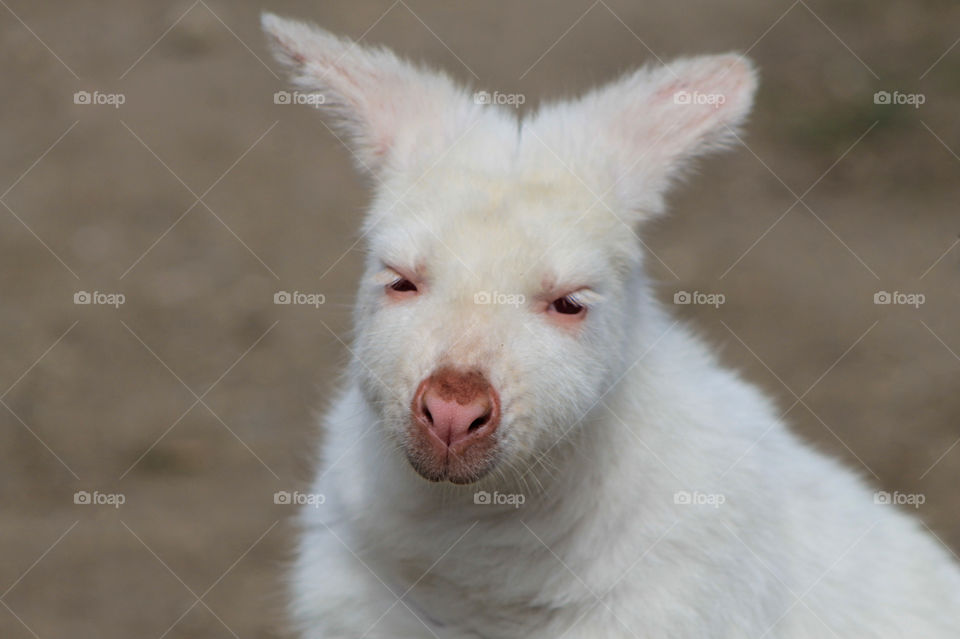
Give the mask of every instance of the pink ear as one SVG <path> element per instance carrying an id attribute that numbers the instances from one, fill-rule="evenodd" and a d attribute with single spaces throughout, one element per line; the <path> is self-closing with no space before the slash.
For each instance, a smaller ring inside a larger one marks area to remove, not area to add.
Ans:
<path id="1" fill-rule="evenodd" d="M 376 173 L 389 164 L 400 165 L 439 153 L 466 127 L 477 110 L 465 92 L 444 75 L 422 69 L 401 60 L 387 49 L 365 47 L 298 21 L 283 19 L 271 14 L 263 14 L 262 24 L 272 43 L 278 60 L 290 68 L 293 84 L 300 90 L 317 94 L 315 104 L 334 115 L 334 123 L 348 138 L 357 163 L 362 170 Z"/>
<path id="2" fill-rule="evenodd" d="M 528 125 L 544 143 L 553 146 L 557 154 L 567 158 L 576 166 L 582 166 L 584 159 L 592 165 L 584 170 L 600 192 L 611 191 L 625 208 L 648 213 L 658 212 L 671 179 L 680 174 L 691 158 L 723 147 L 736 138 L 736 130 L 749 113 L 756 87 L 756 75 L 750 62 L 740 56 L 730 54 L 680 59 L 662 67 L 640 69 L 571 103 L 563 103 L 545 108 Z"/>

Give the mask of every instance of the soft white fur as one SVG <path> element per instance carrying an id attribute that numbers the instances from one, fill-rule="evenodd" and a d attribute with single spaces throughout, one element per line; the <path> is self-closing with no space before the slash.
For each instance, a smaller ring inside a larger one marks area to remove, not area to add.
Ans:
<path id="1" fill-rule="evenodd" d="M 478 103 L 445 76 L 403 62 L 388 51 L 361 47 L 304 24 L 266 15 L 263 24 L 300 90 L 321 92 L 359 166 L 372 177 L 374 199 L 365 226 L 370 252 L 356 307 L 356 333 L 347 385 L 324 421 L 325 439 L 313 490 L 327 500 L 302 512 L 303 531 L 292 576 L 292 614 L 304 638 L 701 638 L 952 638 L 960 636 L 960 573 L 944 547 L 893 506 L 876 504 L 873 492 L 849 471 L 791 435 L 768 398 L 719 364 L 707 348 L 655 302 L 641 267 L 643 254 L 631 229 L 661 210 L 667 185 L 689 158 L 727 142 L 750 109 L 756 80 L 750 63 L 736 56 L 704 56 L 637 71 L 579 99 L 545 107 L 518 123 L 512 111 Z M 502 397 L 497 468 L 473 486 L 431 483 L 417 475 L 400 451 L 416 384 L 442 364 L 483 370 Z M 579 330 L 564 330 L 527 305 L 475 305 L 478 291 L 522 294 L 534 301 L 548 282 L 590 288 L 581 297 L 590 309 Z M 393 304 L 384 301 L 385 265 L 426 271 L 429 283 L 415 299 Z M 477 490 L 524 495 L 523 506 L 474 504 Z M 676 104 L 677 91 L 724 95 L 721 105 Z M 676 503 L 682 491 L 723 498 L 720 506 Z"/>

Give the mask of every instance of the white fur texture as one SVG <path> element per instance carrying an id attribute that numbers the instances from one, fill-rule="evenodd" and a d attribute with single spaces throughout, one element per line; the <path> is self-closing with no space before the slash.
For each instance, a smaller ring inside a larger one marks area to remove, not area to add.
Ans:
<path id="1" fill-rule="evenodd" d="M 476 102 L 446 77 L 405 63 L 387 51 L 361 47 L 312 27 L 267 15 L 263 24 L 300 90 L 320 91 L 361 167 L 373 177 L 375 198 L 365 224 L 370 250 L 356 308 L 356 335 L 346 388 L 324 421 L 325 436 L 313 491 L 325 495 L 324 505 L 302 511 L 303 530 L 292 576 L 292 614 L 303 638 L 708 638 L 954 638 L 960 636 L 960 573 L 943 547 L 894 506 L 879 504 L 859 478 L 791 435 L 767 398 L 718 363 L 708 349 L 655 303 L 642 269 L 642 252 L 630 229 L 661 210 L 666 188 L 689 158 L 727 143 L 750 109 L 756 79 L 750 63 L 736 56 L 704 56 L 637 71 L 575 101 L 552 104 L 518 123 L 512 112 Z M 418 383 L 442 364 L 482 370 L 501 395 L 502 409 L 496 469 L 471 486 L 427 482 L 414 472 L 402 453 L 411 398 Z M 535 304 L 550 288 L 579 290 L 588 315 L 574 330 L 554 324 Z M 421 272 L 425 283 L 415 299 L 387 302 L 383 288 L 396 269 Z M 476 491 L 523 496 L 523 504 L 475 504 Z M 483 292 L 525 296 L 521 304 L 476 304 L 473 296 Z M 710 105 L 678 102 L 677 93 L 724 96 Z"/>

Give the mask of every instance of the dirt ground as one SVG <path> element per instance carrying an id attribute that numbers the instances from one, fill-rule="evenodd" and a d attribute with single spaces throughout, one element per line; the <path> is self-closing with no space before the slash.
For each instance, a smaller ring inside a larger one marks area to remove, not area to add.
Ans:
<path id="1" fill-rule="evenodd" d="M 291 506 L 274 503 L 274 492 L 300 488 L 309 475 L 315 411 L 324 407 L 348 353 L 350 305 L 362 258 L 357 226 L 367 196 L 346 152 L 309 107 L 274 104 L 274 91 L 286 88 L 258 30 L 260 9 L 311 19 L 336 32 L 430 61 L 481 88 L 525 95 L 527 110 L 541 99 L 573 94 L 643 62 L 690 53 L 749 50 L 764 79 L 743 149 L 709 161 L 672 197 L 672 214 L 643 231 L 666 304 L 680 291 L 724 294 L 723 306 L 677 305 L 675 311 L 722 349 L 724 359 L 775 397 L 796 431 L 885 490 L 924 496 L 917 515 L 946 545 L 960 550 L 960 211 L 960 5 L 947 1 L 852 1 L 631 3 L 618 0 L 460 3 L 408 0 L 375 2 L 79 0 L 71 3 L 5 0 L 0 15 L 4 84 L 0 159 L 0 452 L 0 636 L 5 638 L 284 637 L 280 582 L 292 543 Z M 323 292 L 327 302 L 319 308 L 273 304 L 277 290 Z M 879 291 L 925 296 L 922 306 L 873 303 Z M 77 292 L 99 293 L 97 300 L 124 304 L 74 304 Z M 895 97 L 923 104 L 876 104 L 877 90 Z M 88 91 L 96 104 L 74 103 L 77 91 Z"/>

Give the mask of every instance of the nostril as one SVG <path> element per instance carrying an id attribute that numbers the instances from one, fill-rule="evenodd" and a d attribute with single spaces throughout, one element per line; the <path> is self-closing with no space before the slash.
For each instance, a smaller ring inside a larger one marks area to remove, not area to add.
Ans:
<path id="1" fill-rule="evenodd" d="M 488 422 L 490 415 L 488 413 L 480 417 L 479 417 L 472 422 L 468 428 L 468 432 L 472 432 L 481 427 Z"/>
<path id="2" fill-rule="evenodd" d="M 433 417 L 429 409 L 425 406 L 423 408 L 423 413 L 428 423 L 433 424 Z"/>

